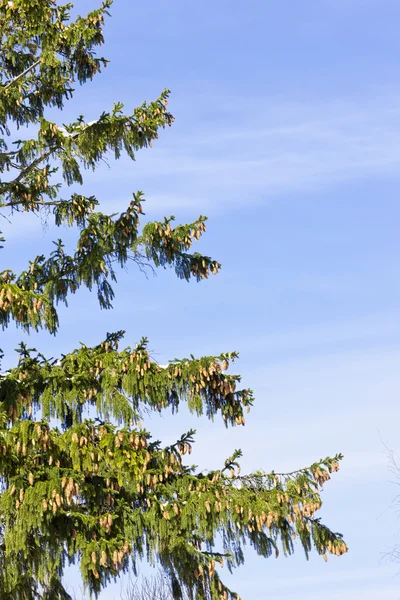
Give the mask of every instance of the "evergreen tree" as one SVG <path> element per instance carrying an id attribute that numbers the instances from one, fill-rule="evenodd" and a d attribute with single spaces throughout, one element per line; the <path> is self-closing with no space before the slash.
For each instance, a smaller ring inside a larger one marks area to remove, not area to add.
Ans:
<path id="1" fill-rule="evenodd" d="M 192 413 L 222 418 L 227 427 L 244 425 L 244 414 L 253 405 L 252 391 L 240 388 L 240 377 L 226 372 L 237 353 L 174 360 L 165 368 L 150 358 L 146 339 L 121 349 L 122 331 L 107 335 L 95 348 L 82 345 L 54 361 L 20 343 L 18 364 L 0 375 L 0 598 L 14 600 L 69 598 L 61 582 L 65 564 L 78 561 L 86 588 L 96 595 L 109 582 L 144 559 L 159 565 L 171 584 L 175 599 L 186 593 L 193 599 L 237 599 L 220 578 L 220 568 L 225 560 L 229 569 L 244 562 L 243 547 L 247 542 L 262 556 L 293 553 L 296 537 L 307 555 L 313 547 L 326 559 L 326 552 L 341 556 L 347 549 L 341 535 L 333 533 L 314 516 L 321 506 L 320 488 L 338 468 L 341 455 L 316 462 L 311 467 L 287 474 L 257 472 L 241 476 L 238 451 L 210 473 L 199 473 L 184 460 L 192 448 L 194 431 L 187 432 L 171 446 L 165 447 L 138 423 L 142 411 L 176 410 L 185 401 Z M 60 239 L 49 256 L 37 255 L 20 275 L 7 268 L 0 273 L 0 319 L 3 330 L 12 322 L 25 332 L 42 329 L 56 335 L 59 325 L 56 306 L 82 287 L 96 290 L 101 308 L 111 309 L 116 270 L 131 261 L 173 268 L 180 279 L 199 281 L 219 272 L 219 262 L 190 250 L 206 229 L 204 216 L 192 223 L 175 226 L 170 218 L 139 225 L 143 196 L 138 191 L 121 215 L 102 214 L 97 198 L 74 193 L 64 199 L 60 187 L 82 183 L 85 168 L 95 169 L 110 151 L 118 159 L 124 151 L 133 160 L 135 152 L 150 145 L 174 119 L 167 108 L 168 92 L 126 115 L 120 102 L 88 124 L 82 116 L 63 126 L 45 118 L 50 108 L 61 110 L 73 94 L 75 85 L 92 79 L 108 61 L 94 53 L 103 41 L 103 23 L 113 0 L 106 0 L 86 17 L 70 18 L 71 3 L 61 6 L 54 0 L 0 0 L 0 208 L 9 212 L 46 213 L 56 224 L 79 228 L 76 251 L 69 255 Z M 24 138 L 15 136 L 14 131 L 28 125 Z M 83 418 L 87 406 L 92 407 L 93 419 Z"/>

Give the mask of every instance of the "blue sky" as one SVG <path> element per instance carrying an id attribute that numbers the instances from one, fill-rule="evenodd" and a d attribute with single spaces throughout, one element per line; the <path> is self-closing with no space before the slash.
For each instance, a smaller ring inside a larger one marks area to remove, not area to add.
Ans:
<path id="1" fill-rule="evenodd" d="M 95 194 L 109 212 L 125 208 L 134 190 L 143 189 L 147 198 L 145 211 L 150 219 L 172 214 L 184 222 L 206 213 L 209 217 L 208 231 L 198 248 L 224 264 L 219 276 L 199 285 L 182 283 L 168 270 L 146 280 L 139 272 L 120 273 L 114 312 L 98 311 L 95 296 L 84 292 L 71 299 L 69 311 L 61 310 L 61 330 L 57 339 L 42 333 L 31 336 L 31 343 L 53 357 L 82 341 L 94 345 L 106 332 L 125 328 L 127 345 L 146 335 L 157 360 L 235 350 L 242 354 L 235 368 L 255 393 L 257 400 L 244 428 L 226 431 L 221 424 L 197 420 L 183 411 L 176 417 L 153 418 L 146 425 L 167 442 L 193 426 L 199 431 L 192 459 L 205 468 L 222 461 L 237 446 L 244 451 L 243 469 L 291 470 L 340 451 L 346 455 L 343 467 L 326 487 L 321 517 L 328 525 L 344 534 L 351 552 L 340 559 L 330 558 L 327 564 L 315 555 L 307 563 L 300 550 L 291 558 L 260 560 L 249 549 L 246 564 L 232 576 L 232 584 L 245 600 L 262 600 L 267 597 L 289 600 L 400 600 L 399 566 L 381 560 L 382 554 L 399 541 L 397 515 L 388 508 L 397 491 L 388 468 L 383 442 L 400 452 L 398 437 L 400 381 L 399 168 L 400 146 L 399 22 L 400 6 L 397 0 L 265 0 L 204 2 L 200 3 L 116 0 L 106 27 L 104 54 L 113 61 L 99 78 L 79 90 L 62 117 L 63 123 L 83 112 L 89 122 L 119 99 L 130 109 L 157 96 L 165 86 L 172 90 L 170 106 L 177 120 L 171 130 L 163 132 L 154 148 L 138 154 L 136 164 L 124 159 L 87 176 L 82 191 Z M 15 269 L 24 266 L 29 257 L 48 250 L 59 232 L 25 216 L 1 223 Z M 11 329 L 3 334 L 2 347 L 10 352 L 23 335 Z M 101 600 L 119 597 L 119 584 L 102 593 Z M 95 6 L 95 1 L 79 0 L 79 12 Z M 70 572 L 71 586 L 79 589 L 75 572 Z"/>

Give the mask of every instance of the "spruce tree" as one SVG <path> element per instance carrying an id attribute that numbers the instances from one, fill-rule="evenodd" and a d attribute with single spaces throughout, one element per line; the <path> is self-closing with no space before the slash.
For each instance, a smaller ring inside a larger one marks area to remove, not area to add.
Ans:
<path id="1" fill-rule="evenodd" d="M 341 535 L 331 531 L 315 516 L 321 505 L 320 488 L 338 468 L 341 455 L 319 461 L 307 468 L 288 474 L 256 472 L 240 475 L 239 450 L 209 473 L 198 473 L 188 462 L 195 432 L 191 430 L 167 448 L 138 423 L 142 411 L 175 411 L 185 402 L 193 414 L 222 418 L 227 427 L 244 425 L 246 413 L 254 403 L 252 391 L 240 388 L 240 376 L 226 372 L 238 353 L 174 360 L 162 367 L 149 355 L 147 339 L 122 347 L 123 330 L 107 335 L 94 348 L 82 344 L 53 360 L 20 342 L 18 363 L 0 375 L 0 598 L 16 600 L 69 598 L 61 582 L 65 564 L 78 562 L 86 588 L 95 596 L 112 580 L 144 560 L 158 564 L 170 581 L 175 599 L 186 593 L 193 599 L 238 599 L 220 579 L 224 561 L 230 569 L 244 562 L 243 546 L 249 543 L 261 557 L 293 552 L 296 538 L 308 557 L 312 548 L 326 559 L 327 553 L 342 555 L 347 549 Z M 74 193 L 61 198 L 62 189 L 82 183 L 85 169 L 97 169 L 104 157 L 112 152 L 117 160 L 124 153 L 133 159 L 137 151 L 152 144 L 161 130 L 175 121 L 167 108 L 169 92 L 127 114 L 120 102 L 88 124 L 83 116 L 65 125 L 48 120 L 50 109 L 61 109 L 73 95 L 75 86 L 90 81 L 108 62 L 94 52 L 103 43 L 103 25 L 113 0 L 105 0 L 99 9 L 71 20 L 72 3 L 61 6 L 54 0 L 0 0 L 0 207 L 3 214 L 45 212 L 57 224 L 78 228 L 76 252 L 69 254 L 60 238 L 49 256 L 30 257 L 25 270 L 19 274 L 6 267 L 0 274 L 0 319 L 3 330 L 11 323 L 25 332 L 42 329 L 56 335 L 60 326 L 56 306 L 83 287 L 96 291 L 101 308 L 111 310 L 117 270 L 131 261 L 172 268 L 180 279 L 200 281 L 218 273 L 220 263 L 191 249 L 206 229 L 206 217 L 178 226 L 169 217 L 141 225 L 143 193 L 135 192 L 125 211 L 115 216 L 101 213 L 98 198 Z"/>

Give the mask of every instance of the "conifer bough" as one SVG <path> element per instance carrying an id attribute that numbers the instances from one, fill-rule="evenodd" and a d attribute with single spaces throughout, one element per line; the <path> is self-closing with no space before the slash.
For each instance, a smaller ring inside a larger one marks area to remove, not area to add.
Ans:
<path id="1" fill-rule="evenodd" d="M 0 598 L 18 600 L 69 598 L 61 580 L 66 563 L 78 562 L 86 588 L 96 596 L 108 583 L 144 559 L 159 565 L 170 580 L 176 599 L 184 592 L 196 599 L 238 599 L 221 580 L 221 568 L 225 562 L 229 569 L 244 562 L 243 547 L 247 542 L 261 556 L 292 554 L 296 538 L 307 555 L 313 547 L 326 559 L 327 553 L 342 555 L 347 549 L 341 535 L 330 531 L 315 515 L 321 506 L 320 488 L 338 468 L 341 454 L 290 474 L 266 473 L 239 474 L 239 450 L 210 473 L 199 473 L 184 461 L 192 447 L 194 431 L 186 432 L 173 446 L 165 447 L 138 423 L 143 411 L 175 410 L 185 401 L 193 413 L 222 418 L 227 426 L 241 425 L 254 400 L 251 390 L 240 389 L 240 377 L 226 372 L 237 353 L 175 360 L 164 368 L 151 359 L 145 338 L 133 347 L 119 348 L 124 332 L 116 332 L 91 349 L 83 344 L 54 361 L 20 343 L 18 364 L 0 376 Z M 203 215 L 193 223 L 175 226 L 172 217 L 140 226 L 143 195 L 137 191 L 121 215 L 102 214 L 97 198 L 76 193 L 62 197 L 64 188 L 82 182 L 85 169 L 96 169 L 107 154 L 119 158 L 124 151 L 133 160 L 136 151 L 151 145 L 160 130 L 174 121 L 168 110 L 168 90 L 156 100 L 127 113 L 120 102 L 87 124 L 83 115 L 67 125 L 47 120 L 48 108 L 62 109 L 77 85 L 92 79 L 108 62 L 94 53 L 103 41 L 103 23 L 112 2 L 108 0 L 84 17 L 70 19 L 71 4 L 61 6 L 53 0 L 0 0 L 0 209 L 2 214 L 46 212 L 57 224 L 78 227 L 76 252 L 68 254 L 60 238 L 49 256 L 35 256 L 21 274 L 5 268 L 0 274 L 0 320 L 3 330 L 12 322 L 25 331 L 44 329 L 56 335 L 58 328 L 57 304 L 82 287 L 96 290 L 101 308 L 111 309 L 116 269 L 132 261 L 140 267 L 172 266 L 179 278 L 200 280 L 218 272 L 220 263 L 191 249 L 206 229 Z M 93 419 L 83 418 L 90 406 Z"/>

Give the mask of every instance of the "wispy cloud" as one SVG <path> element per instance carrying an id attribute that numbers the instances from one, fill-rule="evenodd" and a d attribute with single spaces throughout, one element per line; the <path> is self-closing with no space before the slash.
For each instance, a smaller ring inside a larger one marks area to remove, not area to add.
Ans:
<path id="1" fill-rule="evenodd" d="M 307 465 L 324 456 L 342 452 L 345 456 L 340 472 L 335 478 L 335 486 L 329 487 L 329 493 L 338 486 L 345 489 L 374 484 L 385 485 L 391 480 L 386 449 L 380 437 L 392 448 L 397 442 L 397 419 L 388 419 L 388 415 L 395 416 L 399 389 L 398 367 L 399 353 L 390 350 L 374 352 L 365 349 L 356 351 L 343 351 L 334 357 L 323 355 L 307 358 L 301 357 L 278 364 L 248 367 L 246 377 L 255 391 L 256 401 L 244 427 L 225 430 L 219 418 L 211 427 L 206 418 L 197 419 L 188 416 L 186 409 L 173 418 L 166 414 L 162 419 L 152 419 L 150 430 L 166 444 L 177 438 L 189 423 L 198 430 L 192 458 L 202 468 L 211 468 L 225 459 L 234 448 L 241 448 L 244 453 L 242 465 L 244 472 L 259 468 L 288 472 Z M 395 491 L 388 489 L 386 498 L 375 512 L 376 516 L 389 504 Z"/>
<path id="2" fill-rule="evenodd" d="M 314 586 L 318 585 L 325 586 L 329 584 L 335 584 L 335 586 L 339 586 L 344 583 L 358 583 L 373 582 L 377 580 L 390 579 L 396 572 L 396 567 L 390 566 L 385 567 L 369 568 L 361 568 L 349 570 L 343 569 L 339 571 L 332 572 L 321 574 L 317 574 L 301 576 L 293 576 L 282 579 L 278 578 L 272 580 L 270 584 L 272 589 L 278 589 L 283 590 L 293 588 L 300 588 L 304 586 Z"/>
<path id="3" fill-rule="evenodd" d="M 146 212 L 151 216 L 160 210 L 166 213 L 204 210 L 211 212 L 270 201 L 282 195 L 318 191 L 341 183 L 375 177 L 398 177 L 400 149 L 400 110 L 398 106 L 399 92 L 388 91 L 371 99 L 368 104 L 360 102 L 309 102 L 305 99 L 292 102 L 270 97 L 251 98 L 239 97 L 233 100 L 223 95 L 215 98 L 203 98 L 203 106 L 218 105 L 218 112 L 204 109 L 190 114 L 185 107 L 176 106 L 177 124 L 172 130 L 164 133 L 153 149 L 137 153 L 137 161 L 133 164 L 126 158 L 110 163 L 111 168 L 103 166 L 96 172 L 86 171 L 85 179 L 88 192 L 97 194 L 107 210 L 125 209 L 133 191 L 144 188 L 148 200 L 145 206 Z"/>
<path id="4" fill-rule="evenodd" d="M 381 581 L 378 585 L 373 586 L 365 584 L 358 589 L 352 589 L 348 590 L 342 589 L 332 589 L 327 590 L 325 586 L 321 586 L 319 590 L 304 593 L 296 594 L 296 600 L 320 600 L 322 596 L 326 600 L 400 600 L 399 588 L 397 584 L 391 585 Z M 277 597 L 283 600 L 293 598 L 293 591 L 286 594 L 281 594 Z M 264 600 L 262 595 L 254 597 L 254 600 Z"/>
<path id="5" fill-rule="evenodd" d="M 377 345 L 389 346 L 393 343 L 400 343 L 400 321 L 398 313 L 392 314 L 370 314 L 349 320 L 342 320 L 310 324 L 308 327 L 294 328 L 272 332 L 268 335 L 241 340 L 241 352 L 262 352 L 269 356 L 282 356 L 282 351 L 290 356 L 294 353 L 300 352 L 305 361 L 309 360 L 309 355 L 303 354 L 314 350 L 320 355 L 322 351 L 325 355 L 335 348 L 356 347 L 362 346 L 364 351 Z"/>
<path id="6" fill-rule="evenodd" d="M 192 206 L 209 198 L 215 209 L 240 202 L 246 205 L 253 202 L 263 202 L 278 195 L 294 192 L 312 191 L 347 181 L 380 176 L 398 176 L 398 157 L 400 153 L 400 112 L 395 101 L 397 94 L 376 97 L 368 106 L 359 102 L 333 103 L 282 102 L 278 99 L 266 98 L 239 98 L 236 103 L 222 99 L 218 111 L 218 119 L 212 113 L 191 115 L 183 113 L 176 132 L 165 134 L 152 151 L 139 154 L 133 171 L 124 159 L 105 175 L 105 179 L 118 179 L 123 186 L 128 181 L 139 180 L 149 192 L 149 207 L 152 195 L 167 199 L 170 207 Z"/>

